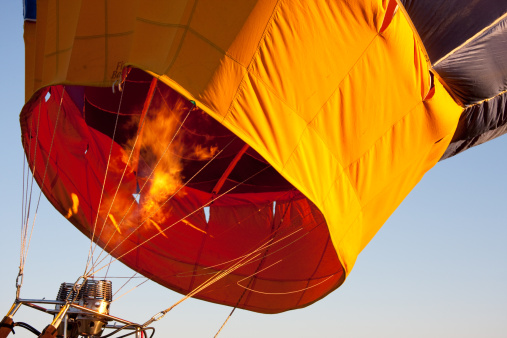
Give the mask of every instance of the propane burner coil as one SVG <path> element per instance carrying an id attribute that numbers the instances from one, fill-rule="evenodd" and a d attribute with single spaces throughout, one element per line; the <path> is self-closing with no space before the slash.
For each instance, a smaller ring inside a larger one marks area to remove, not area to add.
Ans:
<path id="1" fill-rule="evenodd" d="M 107 321 L 104 317 L 99 315 L 100 314 L 109 315 L 109 307 L 112 300 L 112 285 L 111 281 L 101 280 L 87 280 L 82 284 L 77 284 L 75 288 L 73 283 L 62 283 L 57 295 L 57 300 L 62 301 L 68 301 L 99 313 L 93 314 L 77 309 L 68 310 L 67 337 L 72 338 L 77 338 L 79 335 L 87 337 L 100 337 Z M 58 337 L 64 337 L 64 328 L 61 324 L 58 329 Z M 56 310 L 60 311 L 61 305 L 56 305 Z"/>
<path id="2" fill-rule="evenodd" d="M 100 280 L 87 280 L 81 288 L 79 295 L 79 299 L 97 299 L 104 300 L 108 302 L 112 302 L 112 284 L 110 281 Z"/>
<path id="3" fill-rule="evenodd" d="M 104 300 L 110 302 L 112 301 L 112 285 L 111 281 L 99 280 L 87 280 L 83 285 L 77 284 L 76 286 L 76 290 L 80 290 L 76 298 L 76 291 L 72 289 L 74 288 L 74 283 L 62 283 L 58 292 L 56 299 L 60 301 L 66 301 L 68 297 L 71 301 L 73 298 L 75 302 L 85 299 L 95 299 Z"/>

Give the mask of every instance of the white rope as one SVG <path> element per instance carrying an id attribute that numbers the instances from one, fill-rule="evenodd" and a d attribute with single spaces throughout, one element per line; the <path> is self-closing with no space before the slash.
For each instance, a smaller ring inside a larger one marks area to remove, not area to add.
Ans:
<path id="1" fill-rule="evenodd" d="M 130 161 L 134 152 L 136 145 L 140 135 L 139 131 L 136 136 L 134 144 L 130 152 L 129 157 L 125 164 L 124 171 L 123 169 L 122 175 L 118 184 L 114 195 L 108 211 L 106 215 L 109 215 L 111 211 L 115 201 L 116 197 L 121 185 L 123 180 Z M 97 236 L 98 240 L 101 236 L 103 232 L 105 225 L 107 221 L 107 217 L 104 217 L 104 221 L 101 228 L 99 235 Z M 144 122 L 146 118 L 147 113 L 146 112 L 139 128 L 139 130 L 141 130 L 144 124 Z M 94 254 L 96 248 L 98 244 L 96 242 L 91 253 L 91 254 L 93 258 Z M 152 100 L 153 96 L 150 99 L 149 105 L 147 111 L 151 105 Z M 97 210 L 97 219 L 99 214 L 99 210 Z M 155 86 L 157 86 L 159 82 L 157 82 Z M 112 236 L 112 234 L 110 238 L 111 240 Z"/>
<path id="2" fill-rule="evenodd" d="M 184 184 L 176 191 L 156 210 L 151 214 L 135 229 L 127 236 L 101 260 L 98 261 L 102 254 L 105 250 L 109 244 L 112 238 L 116 234 L 117 230 L 116 228 L 110 237 L 110 238 L 104 247 L 103 247 L 101 252 L 97 259 L 97 263 L 90 269 L 90 271 L 95 268 L 109 255 L 120 246 L 133 234 L 140 229 L 142 225 L 162 208 L 162 206 L 172 199 L 176 195 L 189 183 L 216 158 L 236 139 L 233 139 L 221 150 L 214 156 L 198 171 Z M 169 148 L 168 146 L 153 169 L 143 185 L 140 189 L 139 193 L 141 193 L 149 181 L 154 171 Z M 118 224 L 118 229 L 126 218 L 130 210 L 135 203 L 133 200 L 125 213 L 122 219 Z M 202 209 L 204 206 L 198 209 L 198 210 Z"/>
<path id="3" fill-rule="evenodd" d="M 303 229 L 301 227 L 300 229 L 296 229 L 293 233 L 288 235 L 283 238 L 276 241 L 272 243 L 272 239 L 268 241 L 255 250 L 248 254 L 244 256 L 244 258 L 227 269 L 218 272 L 212 277 L 202 283 L 197 287 L 167 309 L 160 312 L 149 320 L 142 326 L 146 326 L 150 324 L 154 321 L 157 321 L 164 317 L 165 315 L 175 307 L 187 299 L 192 297 L 206 288 L 211 285 L 238 269 L 251 263 L 252 261 L 260 256 L 262 251 L 266 249 L 287 237 Z"/>
<path id="4" fill-rule="evenodd" d="M 130 277 L 129 277 L 127 281 L 114 293 L 113 292 L 113 297 L 124 287 L 133 279 L 137 276 L 138 273 L 136 272 Z"/>
<path id="5" fill-rule="evenodd" d="M 31 204 L 31 199 L 32 189 L 30 189 L 30 197 L 26 214 L 26 222 L 22 242 L 22 258 L 20 264 L 20 268 L 17 281 L 17 292 L 16 296 L 18 299 L 23 280 L 23 273 L 26 262 L 34 228 L 42 194 L 52 152 L 53 147 L 60 114 L 63 103 L 66 88 L 64 85 L 56 118 L 53 132 L 44 172 L 41 184 L 40 185 L 41 187 L 37 202 L 29 237 L 28 238 L 28 242 L 26 242 Z M 32 188 L 35 174 L 36 149 L 34 152 L 34 161 L 32 173 Z M 40 118 L 40 108 L 42 101 L 39 104 L 39 114 L 37 126 L 36 141 L 36 145 L 38 141 L 38 137 Z M 30 143 L 29 150 L 30 155 L 31 140 L 29 140 Z"/>
<path id="6" fill-rule="evenodd" d="M 90 245 L 89 250 L 88 257 L 85 269 L 85 275 L 87 275 L 86 272 L 87 271 L 91 260 L 93 260 L 92 252 L 94 236 L 95 236 L 96 227 L 98 220 L 100 207 L 102 202 L 103 195 L 107 178 L 112 151 L 114 143 L 115 134 L 116 134 L 117 125 L 123 97 L 124 91 L 121 91 L 120 102 L 119 100 L 118 110 L 116 116 L 115 124 L 111 141 L 111 144 L 107 162 L 106 167 L 104 179 L 102 186 L 101 192 L 98 205 L 97 210 L 96 218 L 93 226 L 92 235 L 90 238 Z"/>
<path id="7" fill-rule="evenodd" d="M 35 139 L 35 146 L 33 163 L 33 167 L 32 171 L 30 189 L 28 189 L 28 184 L 30 177 L 30 167 L 26 173 L 26 191 L 24 191 L 25 199 L 22 224 L 21 242 L 20 265 L 20 274 L 22 274 L 24 266 L 24 262 L 26 257 L 26 242 L 29 219 L 29 213 L 30 215 L 32 197 L 34 177 L 35 175 L 35 171 L 36 155 L 38 139 L 40 120 L 42 100 L 42 95 L 39 101 L 39 112 L 36 132 Z M 32 136 L 32 128 L 30 128 L 28 149 L 28 162 L 31 156 Z M 34 119 L 32 116 L 32 127 Z M 28 190 L 31 192 L 28 195 Z M 24 179 L 23 184 L 24 186 Z"/>
<path id="8" fill-rule="evenodd" d="M 190 109 L 185 118 L 180 125 L 178 129 L 168 145 L 167 146 L 157 162 L 151 171 L 150 174 L 140 189 L 139 194 L 143 191 L 145 187 L 154 173 L 156 169 L 169 149 L 177 134 L 192 111 Z M 97 262 L 105 250 L 105 249 L 109 244 L 113 237 L 116 233 L 125 220 L 132 207 L 135 203 L 135 200 L 133 200 L 127 210 L 118 224 L 118 228 L 115 229 L 102 249 L 97 258 Z M 100 262 L 92 266 L 90 270 L 94 269 Z M 141 223 L 133 232 L 137 231 L 141 227 Z M 191 181 L 197 174 L 195 174 L 187 183 Z M 135 145 L 132 149 L 131 156 L 135 147 Z M 129 160 L 127 161 L 127 165 L 131 158 L 129 156 Z M 111 204 L 110 212 L 113 204 Z M 199 172 L 205 168 L 203 167 Z M 125 241 L 123 241 L 119 244 L 121 244 Z M 218 156 L 221 152 L 216 155 Z M 175 195 L 173 194 L 171 198 Z M 106 219 L 103 226 L 104 227 Z M 118 192 L 119 185 L 117 190 Z M 231 141 L 229 144 L 233 142 Z M 208 163 L 212 161 L 210 160 Z M 137 143 L 137 137 L 136 140 Z"/>
<path id="9" fill-rule="evenodd" d="M 197 212 L 203 209 L 207 205 L 212 203 L 226 194 L 235 189 L 242 184 L 251 179 L 265 170 L 270 167 L 266 165 L 266 167 L 234 186 L 228 190 L 209 201 L 208 203 L 200 207 L 189 213 L 185 216 L 171 224 L 161 231 L 133 247 L 133 248 L 122 254 L 113 260 L 114 262 L 120 259 L 131 252 L 137 249 L 154 238 L 173 227 L 173 226 L 186 219 Z M 165 204 L 171 200 L 173 196 L 179 192 L 183 187 L 183 185 L 180 189 L 163 202 L 158 209 L 153 212 L 147 217 L 141 223 L 134 231 L 124 238 L 124 240 L 108 253 L 111 254 L 127 239 L 148 220 L 160 210 Z M 101 270 L 107 266 L 107 264 L 99 269 L 93 272 L 95 273 Z"/>
<path id="10" fill-rule="evenodd" d="M 142 325 L 146 326 L 150 324 L 154 321 L 157 321 L 164 317 L 173 308 L 187 299 L 192 297 L 214 283 L 231 273 L 237 269 L 269 256 L 283 249 L 288 247 L 306 236 L 325 222 L 320 222 L 306 233 L 273 252 L 260 258 L 261 252 L 290 237 L 303 229 L 304 228 L 298 228 L 281 238 L 275 241 L 271 239 L 246 255 L 242 256 L 242 259 L 227 269 L 218 272 L 197 287 L 177 302 L 167 309 L 160 312 L 144 324 Z M 237 285 L 249 291 L 265 294 L 273 294 L 273 295 L 297 293 L 317 286 L 332 278 L 336 273 L 329 276 L 322 281 L 311 286 L 298 290 L 289 291 L 284 293 L 271 293 L 259 291 L 249 288 L 250 281 L 247 287 L 246 287 L 238 283 L 252 277 L 261 272 L 268 269 L 284 260 L 282 258 L 273 264 L 260 270 L 249 276 L 238 281 Z M 215 337 L 219 334 L 231 316 L 237 306 L 236 306 L 216 334 Z M 297 250 L 287 255 L 284 259 L 294 254 Z M 304 215 L 299 215 L 296 217 L 301 217 Z M 242 299 L 243 295 L 238 302 Z"/>
<path id="11" fill-rule="evenodd" d="M 129 290 L 116 298 L 115 298 L 110 302 L 112 303 L 122 298 L 123 297 L 136 289 L 150 280 L 151 279 L 145 278 L 145 280 Z M 132 278 L 122 286 L 115 294 L 129 282 Z"/>

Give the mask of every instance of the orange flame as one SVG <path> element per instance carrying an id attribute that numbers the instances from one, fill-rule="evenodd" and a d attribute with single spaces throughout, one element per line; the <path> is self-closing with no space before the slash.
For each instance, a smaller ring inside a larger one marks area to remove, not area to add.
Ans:
<path id="1" fill-rule="evenodd" d="M 68 209 L 68 212 L 66 216 L 65 216 L 68 220 L 72 215 L 77 214 L 79 205 L 79 200 L 78 196 L 74 193 L 71 193 L 72 204 L 71 208 Z"/>
<path id="2" fill-rule="evenodd" d="M 115 227 L 119 234 L 120 233 L 121 235 L 121 231 L 120 228 L 113 215 L 110 213 L 108 216 L 112 223 Z"/>
<path id="3" fill-rule="evenodd" d="M 204 160 L 212 158 L 217 152 L 218 148 L 219 147 L 214 147 L 206 148 L 201 145 L 197 144 L 193 149 L 193 153 L 190 155 L 194 158 L 200 160 Z"/>
<path id="4" fill-rule="evenodd" d="M 197 227 L 185 219 L 181 221 L 183 222 L 183 223 L 198 231 L 203 232 L 201 233 L 207 234 L 207 232 Z M 214 236 L 209 236 L 212 237 Z"/>
<path id="5" fill-rule="evenodd" d="M 143 166 L 140 170 L 146 172 L 146 168 L 153 170 L 146 187 L 139 193 L 143 196 L 139 201 L 141 208 L 131 214 L 139 215 L 140 219 L 125 219 L 121 225 L 123 229 L 135 227 L 139 220 L 150 219 L 145 224 L 153 227 L 167 239 L 167 234 L 162 230 L 163 226 L 169 215 L 171 209 L 166 207 L 162 212 L 162 207 L 172 195 L 177 194 L 181 197 L 185 195 L 182 187 L 184 183 L 182 158 L 204 160 L 214 157 L 219 147 L 209 146 L 204 146 L 200 144 L 186 144 L 182 131 L 181 124 L 185 119 L 183 114 L 187 114 L 188 111 L 183 100 L 179 100 L 171 110 L 165 106 L 157 107 L 154 100 L 148 113 L 142 115 L 137 135 L 127 142 L 127 148 L 123 155 L 112 164 L 118 168 L 112 168 L 113 172 L 118 173 L 122 171 L 126 163 L 129 163 L 126 175 L 139 174 L 139 167 Z M 113 215 L 121 216 L 123 220 L 123 214 L 132 202 L 131 192 L 117 195 L 113 207 L 109 212 L 108 216 L 112 223 L 121 235 L 120 228 Z M 207 233 L 187 221 L 182 222 L 205 234 Z M 139 181 L 149 178 L 145 176 L 138 176 Z M 132 123 L 138 123 L 134 118 Z"/>
<path id="6" fill-rule="evenodd" d="M 168 236 L 164 233 L 159 224 L 154 221 L 155 220 L 150 219 L 150 221 L 159 232 L 160 234 L 166 238 L 168 238 Z"/>

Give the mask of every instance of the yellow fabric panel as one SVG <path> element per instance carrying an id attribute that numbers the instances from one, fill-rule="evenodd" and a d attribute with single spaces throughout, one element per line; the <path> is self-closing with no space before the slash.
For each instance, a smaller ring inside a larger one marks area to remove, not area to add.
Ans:
<path id="1" fill-rule="evenodd" d="M 129 60 L 135 64 L 142 64 L 147 68 L 159 74 L 164 74 L 171 67 L 181 50 L 181 45 L 188 34 L 190 34 L 188 25 L 195 11 L 195 1 L 163 1 L 158 3 L 148 2 L 140 2 L 138 11 L 135 21 L 135 30 L 134 41 Z"/>
<path id="2" fill-rule="evenodd" d="M 44 57 L 44 49 L 46 37 L 46 26 L 48 5 L 43 5 L 48 2 L 41 1 L 37 3 L 37 15 L 36 28 L 35 51 L 35 57 L 34 72 L 33 79 L 34 83 L 32 87 L 34 92 L 29 95 L 24 95 L 28 98 L 37 90 L 44 85 L 48 85 L 52 83 L 52 81 L 44 82 L 42 80 L 42 72 L 44 65 L 45 67 L 46 60 Z"/>
<path id="3" fill-rule="evenodd" d="M 280 100 L 260 81 L 249 73 L 242 83 L 242 88 L 233 104 L 229 113 L 223 123 L 240 137 L 245 140 L 250 140 L 246 142 L 256 149 L 262 149 L 263 153 L 270 153 L 268 161 L 281 172 L 287 160 L 290 156 L 295 146 L 299 141 L 300 136 L 306 128 L 306 123 L 297 116 L 284 102 Z M 247 111 L 256 112 L 255 114 L 250 116 L 243 114 Z M 286 126 L 286 128 L 280 128 L 277 126 Z"/>
<path id="4" fill-rule="evenodd" d="M 253 63 L 252 71 L 242 84 L 238 97 L 224 123 L 253 146 L 324 212 L 335 247 L 348 273 L 351 269 L 359 253 L 429 168 L 435 164 L 439 156 L 429 156 L 442 153 L 447 145 L 442 141 L 433 152 L 431 146 L 440 139 L 453 134 L 461 109 L 456 105 L 444 106 L 431 115 L 422 101 L 429 89 L 429 74 L 423 50 L 417 47 L 417 41 L 406 18 L 399 11 L 382 37 L 374 31 L 382 22 L 373 24 L 367 29 L 354 27 L 357 18 L 341 7 L 339 12 L 344 26 L 359 35 L 341 45 L 332 33 L 325 34 L 325 27 L 318 27 L 319 37 L 308 26 L 292 36 L 283 33 L 291 28 L 283 26 L 284 20 L 272 24 Z M 435 121 L 428 121 L 428 116 L 441 116 L 451 121 L 435 133 Z M 356 58 L 341 58 L 339 65 L 332 64 L 333 56 L 345 50 Z M 281 5 L 276 15 L 295 15 L 297 20 L 298 12 L 292 7 L 288 10 Z M 349 12 L 362 14 L 360 3 Z M 448 97 L 447 93 L 438 85 L 438 96 Z M 271 130 L 272 136 L 266 137 L 265 130 Z M 383 18 L 371 12 L 371 18 Z M 260 106 L 251 106 L 257 100 Z M 287 126 L 279 130 L 276 126 Z M 281 52 L 275 47 L 281 45 Z M 253 111 L 258 117 L 251 117 Z"/>
<path id="5" fill-rule="evenodd" d="M 130 59 L 132 64 L 151 71 L 156 74 L 163 75 L 164 81 L 176 83 L 198 101 L 205 102 L 209 110 L 225 115 L 250 62 L 258 46 L 259 41 L 264 33 L 264 28 L 270 18 L 276 2 L 271 0 L 237 2 L 232 0 L 219 2 L 196 2 L 190 1 L 180 8 L 166 8 L 162 3 L 162 10 L 173 13 L 166 16 L 160 15 L 160 11 L 148 10 L 143 9 L 136 19 L 136 33 Z"/>
<path id="6" fill-rule="evenodd" d="M 72 48 L 74 40 L 74 34 L 76 23 L 73 19 L 78 15 L 80 7 L 80 1 L 47 1 L 47 7 L 44 31 L 45 39 L 42 52 L 44 56 L 45 60 L 44 66 L 42 70 L 42 82 L 52 81 L 61 82 L 66 80 Z"/>
<path id="7" fill-rule="evenodd" d="M 34 91 L 34 83 L 35 61 L 36 34 L 36 22 L 26 21 L 24 23 L 24 32 L 25 54 L 25 101 L 28 101 L 31 95 Z"/>
<path id="8" fill-rule="evenodd" d="M 36 41 L 33 45 L 35 63 L 32 86 L 27 84 L 27 91 L 34 91 L 42 86 L 64 83 L 109 86 L 120 77 L 122 66 L 132 65 L 148 71 L 190 99 L 253 147 L 289 181 L 315 203 L 324 214 L 335 247 L 347 273 L 351 271 L 358 254 L 427 170 L 436 163 L 453 134 L 461 110 L 437 82 L 435 96 L 426 102 L 422 101 L 429 89 L 429 74 L 424 51 L 402 11 L 398 11 L 386 31 L 378 35 L 389 0 L 334 1 L 326 3 L 318 1 L 190 1 L 108 1 L 90 0 L 62 5 L 62 0 L 44 0 L 39 2 Z"/>
<path id="9" fill-rule="evenodd" d="M 135 24 L 135 28 L 136 33 L 133 39 L 133 47 L 130 54 L 130 58 L 133 64 L 139 64 L 144 63 L 146 68 L 154 71 L 157 70 L 159 74 L 163 73 L 162 70 L 166 69 L 168 65 L 175 56 L 178 46 L 177 42 L 181 41 L 185 31 L 179 24 L 175 23 L 160 24 L 156 25 L 152 24 L 149 19 L 142 17 L 138 17 Z"/>
<path id="10" fill-rule="evenodd" d="M 257 49 L 262 36 L 265 32 L 265 29 L 274 12 L 277 0 L 258 0 L 243 25 L 243 27 L 238 32 L 237 36 L 227 49 L 227 55 L 234 60 L 245 67 L 247 67 L 251 61 L 253 56 Z"/>
<path id="11" fill-rule="evenodd" d="M 211 44 L 223 54 L 229 49 L 232 43 L 236 40 L 238 33 L 247 20 L 255 6 L 257 1 L 253 0 L 245 0 L 241 1 L 233 0 L 222 0 L 220 1 L 202 1 L 197 3 L 195 9 L 189 29 L 203 40 Z M 250 41 L 241 41 L 243 45 L 255 44 L 258 38 Z M 243 61 L 239 61 L 244 67 L 251 59 L 247 56 Z M 229 14 L 234 12 L 234 16 Z"/>
<path id="12" fill-rule="evenodd" d="M 378 35 L 372 40 L 362 56 L 343 80 L 337 93 L 326 102 L 321 113 L 312 125 L 319 130 L 320 134 L 327 135 L 327 142 L 333 154 L 341 160 L 345 167 L 356 161 L 371 148 L 378 139 L 383 135 L 412 108 L 421 101 L 422 97 L 421 91 L 427 92 L 425 84 L 429 83 L 427 65 L 418 58 L 420 51 L 414 49 L 414 38 L 406 21 L 401 15 L 397 15 L 383 37 Z M 338 131 L 335 125 L 327 123 L 333 116 L 337 116 L 339 123 Z M 391 41 L 391 32 L 396 32 Z M 399 46 L 413 46 L 400 49 Z M 422 80 L 423 75 L 427 81 Z M 338 117 L 336 111 L 340 112 Z"/>
<path id="13" fill-rule="evenodd" d="M 320 2 L 301 2 L 282 3 L 277 11 L 273 22 L 261 44 L 259 53 L 252 65 L 252 71 L 272 91 L 303 119 L 308 122 L 314 117 L 320 107 L 336 89 L 339 82 L 346 75 L 350 68 L 376 35 L 372 22 L 374 13 L 370 12 L 367 18 L 357 18 L 361 13 L 359 3 L 340 1 L 332 2 L 332 11 L 321 13 Z M 339 36 L 333 36 L 332 32 L 348 32 Z M 313 18 L 308 19 L 308 13 L 315 13 Z"/>
<path id="14" fill-rule="evenodd" d="M 72 62 L 69 68 L 68 80 L 75 82 L 83 81 L 93 85 L 109 85 L 120 77 L 121 69 L 127 60 L 131 48 L 136 0 L 113 0 L 105 2 L 98 0 L 88 0 L 82 2 L 74 33 L 74 44 L 72 56 Z"/>
<path id="15" fill-rule="evenodd" d="M 438 161 L 448 145 L 452 136 L 448 131 L 453 130 L 462 109 L 451 99 L 439 83 L 436 87 L 436 95 L 427 103 L 421 102 L 397 123 L 361 158 L 346 169 L 351 182 L 356 188 L 361 201 L 363 222 L 362 229 L 351 228 L 350 232 L 341 239 L 342 243 L 341 247 L 345 256 L 355 257 L 367 244 L 394 210 L 428 170 Z M 431 131 L 421 126 L 428 125 L 427 117 L 433 115 L 439 115 L 445 118 L 441 119 L 441 126 Z M 346 248 L 349 238 L 354 237 L 356 232 L 360 232 L 362 239 L 357 248 Z M 440 140 L 444 134 L 444 139 Z"/>

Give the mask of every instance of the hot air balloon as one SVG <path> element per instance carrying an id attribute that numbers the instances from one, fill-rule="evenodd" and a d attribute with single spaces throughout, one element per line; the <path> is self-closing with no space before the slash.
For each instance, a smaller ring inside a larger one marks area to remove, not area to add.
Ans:
<path id="1" fill-rule="evenodd" d="M 358 255 L 424 174 L 439 161 L 507 132 L 506 96 L 507 66 L 503 53 L 506 40 L 507 3 L 500 1 L 338 1 L 329 3 L 304 1 L 175 1 L 169 2 L 109 1 L 63 2 L 48 0 L 25 6 L 26 102 L 20 116 L 22 139 L 28 165 L 46 198 L 70 223 L 95 243 L 80 288 L 107 288 L 91 277 L 108 266 L 108 255 L 161 285 L 190 297 L 262 313 L 276 313 L 308 306 L 340 287 L 352 269 Z M 77 289 L 62 284 L 60 302 L 79 298 Z"/>

